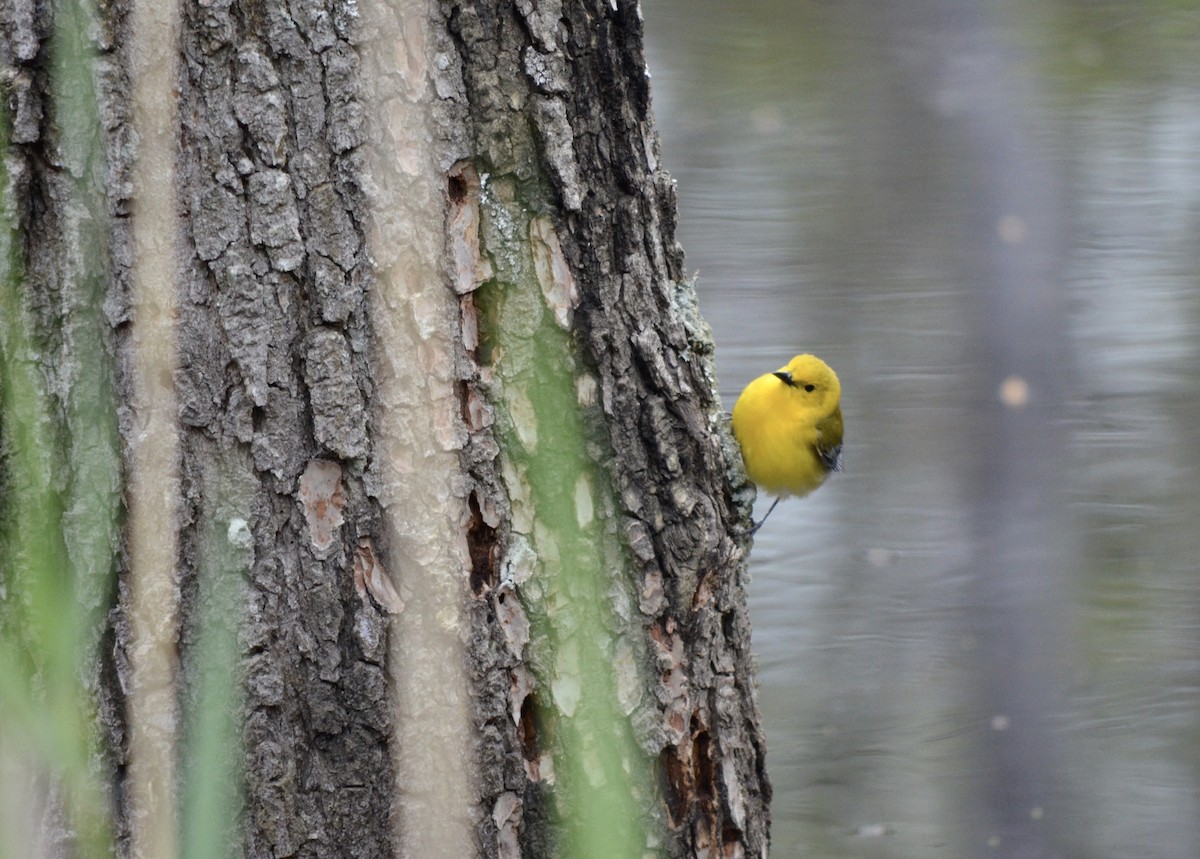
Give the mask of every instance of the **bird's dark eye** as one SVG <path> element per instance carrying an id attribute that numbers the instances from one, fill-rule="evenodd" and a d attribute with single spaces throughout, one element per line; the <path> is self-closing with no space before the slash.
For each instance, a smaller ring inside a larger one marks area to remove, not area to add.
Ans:
<path id="1" fill-rule="evenodd" d="M 814 392 L 816 387 L 814 384 L 808 383 L 803 386 L 805 391 L 810 393 Z"/>

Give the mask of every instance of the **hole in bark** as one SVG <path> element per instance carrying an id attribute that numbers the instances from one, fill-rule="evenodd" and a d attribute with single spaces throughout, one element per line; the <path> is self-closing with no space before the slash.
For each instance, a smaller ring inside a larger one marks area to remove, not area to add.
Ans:
<path id="1" fill-rule="evenodd" d="M 694 805 L 692 815 L 692 825 L 705 832 L 710 843 L 717 844 L 722 833 L 722 821 L 723 815 L 714 773 L 711 736 L 706 729 L 700 729 L 693 735 L 692 756 L 691 764 L 694 781 L 693 790 Z M 698 721 L 700 715 L 697 711 L 693 718 Z"/>
<path id="2" fill-rule="evenodd" d="M 700 730 L 693 736 L 692 765 L 695 791 L 697 799 L 702 802 L 710 802 L 714 794 L 713 769 L 711 757 L 711 739 L 707 730 Z"/>
<path id="3" fill-rule="evenodd" d="M 726 820 L 722 826 L 722 837 L 723 851 L 722 855 L 727 856 L 731 856 L 738 855 L 738 851 L 742 846 L 742 831 Z"/>
<path id="4" fill-rule="evenodd" d="M 456 204 L 460 203 L 466 199 L 468 188 L 467 180 L 459 173 L 455 173 L 448 176 L 448 196 L 451 202 Z"/>
<path id="5" fill-rule="evenodd" d="M 460 413 L 463 420 L 467 427 L 471 428 L 471 419 L 468 405 L 470 393 L 466 381 L 460 380 L 456 384 L 456 391 L 460 405 Z"/>
<path id="6" fill-rule="evenodd" d="M 522 703 L 519 722 L 517 728 L 523 756 L 526 761 L 534 761 L 537 755 L 537 744 L 538 734 L 537 717 L 535 703 L 535 697 L 532 693 L 527 695 Z"/>
<path id="7" fill-rule="evenodd" d="M 496 550 L 496 531 L 484 521 L 476 493 L 473 491 L 467 500 L 471 518 L 467 530 L 467 541 L 471 562 L 470 585 L 474 594 L 478 596 L 490 591 L 498 582 L 495 562 Z"/>
<path id="8" fill-rule="evenodd" d="M 686 800 L 688 791 L 686 767 L 679 757 L 676 749 L 668 747 L 660 753 L 660 772 L 663 783 L 662 790 L 667 806 L 669 827 L 675 829 L 683 823 L 686 811 Z"/>

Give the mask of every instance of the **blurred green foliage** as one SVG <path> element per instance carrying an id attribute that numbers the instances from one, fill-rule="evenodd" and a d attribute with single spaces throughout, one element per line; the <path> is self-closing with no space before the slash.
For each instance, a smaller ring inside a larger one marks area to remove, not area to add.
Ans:
<path id="1" fill-rule="evenodd" d="M 502 464 L 517 523 L 525 511 L 532 514 L 532 533 L 514 535 L 514 541 L 529 541 L 537 560 L 531 578 L 517 589 L 532 626 L 526 656 L 536 675 L 534 718 L 537 749 L 553 756 L 557 856 L 643 857 L 647 848 L 647 831 L 656 790 L 650 763 L 637 744 L 626 713 L 621 712 L 617 687 L 619 626 L 612 606 L 626 558 L 611 536 L 607 511 L 614 509 L 613 491 L 592 461 L 605 442 L 588 433 L 579 387 L 584 375 L 571 337 L 544 298 L 524 236 L 529 235 L 530 214 L 515 194 L 485 194 L 482 223 L 487 252 L 508 254 L 507 262 L 495 266 L 508 277 L 487 282 L 477 293 L 482 351 L 495 372 L 491 400 L 499 406 L 497 424 Z"/>
<path id="2" fill-rule="evenodd" d="M 0 745 L 0 769 L 20 773 L 9 800 L 62 807 L 62 832 L 39 832 L 35 826 L 0 839 L 0 856 L 37 846 L 37 838 L 66 838 L 77 857 L 108 856 L 114 851 L 113 798 L 105 774 L 113 773 L 97 723 L 100 646 L 113 600 L 123 512 L 121 453 L 116 414 L 113 331 L 104 309 L 111 288 L 109 210 L 105 191 L 106 163 L 96 84 L 96 8 L 87 0 L 58 4 L 48 51 L 51 98 L 40 146 L 48 174 L 27 180 L 53 182 L 66 196 L 42 213 L 60 234 L 62 252 L 53 258 L 54 271 L 26 272 L 27 223 L 20 223 L 21 213 L 33 211 L 12 180 L 10 165 L 20 159 L 36 160 L 12 144 L 10 115 L 0 111 L 0 367 Z M 213 518 L 207 523 L 211 538 L 202 563 L 196 640 L 188 655 L 193 688 L 185 698 L 184 770 L 190 774 L 180 794 L 185 856 L 204 857 L 234 854 L 241 748 L 237 630 L 243 545 L 230 543 L 229 523 Z M 28 794 L 32 784 L 49 792 L 45 798 Z"/>

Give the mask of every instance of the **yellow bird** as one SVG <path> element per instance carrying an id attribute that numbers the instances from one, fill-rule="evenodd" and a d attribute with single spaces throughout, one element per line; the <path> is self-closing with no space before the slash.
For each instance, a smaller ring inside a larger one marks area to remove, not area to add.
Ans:
<path id="1" fill-rule="evenodd" d="M 747 473 L 751 480 L 777 498 L 762 520 L 752 528 L 751 534 L 761 526 L 781 499 L 791 496 L 802 497 L 817 489 L 831 472 L 842 469 L 843 421 L 840 406 L 840 385 L 837 375 L 825 362 L 809 353 L 795 357 L 778 371 L 762 375 L 748 384 L 739 397 L 732 412 L 732 430 L 741 448 Z"/>

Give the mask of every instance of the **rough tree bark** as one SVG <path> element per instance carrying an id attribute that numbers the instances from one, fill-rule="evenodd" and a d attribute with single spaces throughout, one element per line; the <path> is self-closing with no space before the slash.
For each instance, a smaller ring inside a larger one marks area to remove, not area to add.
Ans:
<path id="1" fill-rule="evenodd" d="M 0 46 L 8 113 L 9 208 L 23 242 L 24 298 L 55 398 L 70 398 L 71 320 L 83 271 L 102 272 L 106 347 L 114 362 L 125 471 L 139 472 L 153 377 L 138 356 L 162 332 L 177 410 L 175 467 L 157 485 L 175 487 L 175 569 L 133 570 L 143 553 L 112 537 L 119 591 L 93 683 L 111 759 L 123 854 L 149 851 L 131 738 L 147 635 L 178 636 L 179 655 L 167 725 L 187 710 L 208 587 L 212 534 L 226 535 L 242 574 L 227 581 L 244 599 L 240 632 L 245 764 L 243 851 L 248 856 L 409 856 L 444 837 L 426 793 L 447 780 L 459 794 L 446 814 L 468 828 L 468 850 L 489 857 L 565 855 L 564 819 L 581 811 L 554 772 L 588 677 L 570 679 L 565 655 L 593 647 L 612 670 L 595 687 L 615 694 L 613 708 L 652 782 L 633 789 L 649 852 L 672 856 L 760 856 L 766 853 L 769 798 L 743 588 L 747 491 L 716 400 L 710 341 L 675 243 L 675 189 L 659 163 L 636 2 L 422 2 L 311 0 L 185 3 L 178 18 L 176 221 L 153 225 L 178 261 L 172 312 L 157 322 L 138 289 L 136 226 L 155 175 L 134 172 L 138 139 L 131 94 L 144 64 L 126 0 L 101 3 L 89 28 L 100 119 L 94 160 L 73 169 L 45 61 L 64 3 L 5 0 Z M 80 210 L 60 184 L 94 170 L 109 247 L 97 261 L 70 225 Z M 170 584 L 172 622 L 138 632 L 145 581 Z M 573 599 L 601 604 L 594 627 L 556 606 Z M 571 441 L 567 470 L 540 471 L 559 438 Z M 570 583 L 576 557 L 600 572 L 585 584 Z M 431 763 L 420 737 L 446 730 L 428 745 L 444 758 Z"/>

